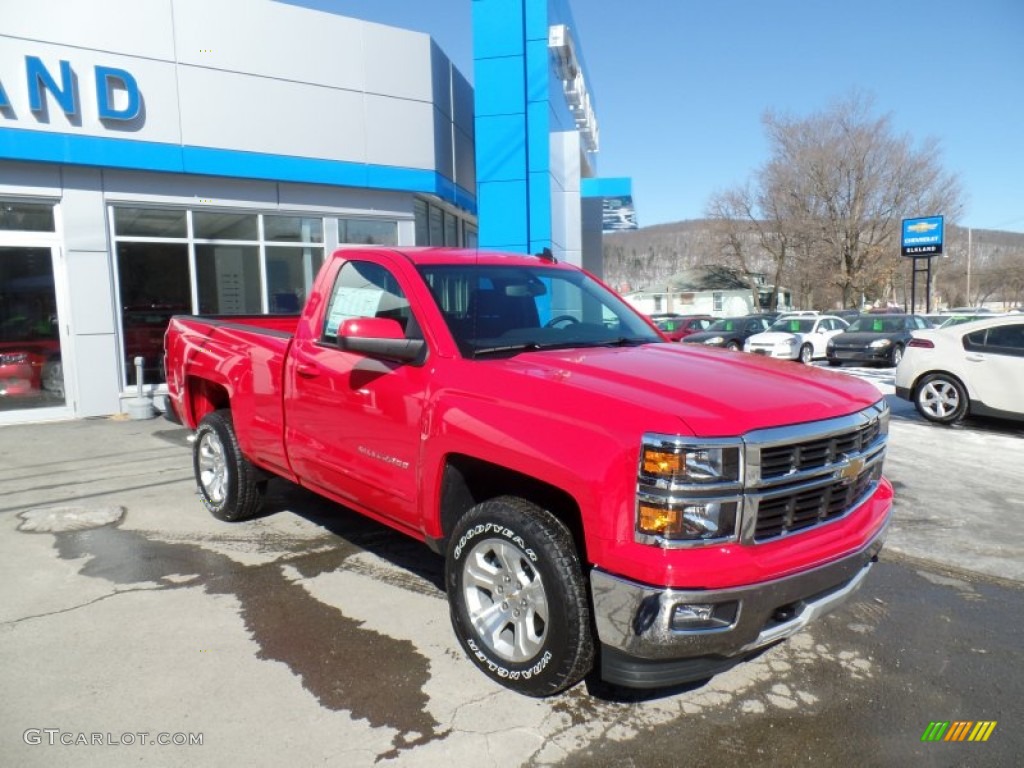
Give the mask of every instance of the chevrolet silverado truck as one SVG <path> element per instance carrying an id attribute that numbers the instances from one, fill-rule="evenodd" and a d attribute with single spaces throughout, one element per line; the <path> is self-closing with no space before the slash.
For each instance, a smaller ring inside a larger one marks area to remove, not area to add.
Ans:
<path id="1" fill-rule="evenodd" d="M 840 374 L 722 350 L 670 343 L 640 314 L 587 272 L 549 258 L 442 249 L 340 249 L 324 264 L 299 317 L 174 317 L 165 336 L 165 361 L 170 403 L 177 416 L 195 432 L 193 463 L 200 498 L 212 515 L 227 521 L 243 520 L 258 511 L 268 480 L 281 477 L 422 541 L 443 557 L 453 631 L 470 660 L 496 682 L 532 697 L 558 693 L 593 672 L 614 685 L 653 688 L 707 679 L 843 603 L 861 584 L 882 546 L 894 494 L 882 472 L 890 412 L 875 386 Z"/>

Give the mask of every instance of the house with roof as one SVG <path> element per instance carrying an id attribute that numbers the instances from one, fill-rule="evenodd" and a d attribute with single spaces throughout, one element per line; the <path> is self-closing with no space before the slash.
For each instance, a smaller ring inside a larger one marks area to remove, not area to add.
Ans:
<path id="1" fill-rule="evenodd" d="M 737 316 L 765 311 L 770 304 L 772 286 L 766 285 L 763 274 L 745 274 L 730 267 L 719 265 L 703 265 L 684 270 L 668 278 L 663 286 L 623 291 L 623 298 L 641 312 L 649 315 L 662 313 L 691 314 L 706 314 L 720 317 Z M 790 308 L 790 293 L 780 288 L 777 308 L 784 311 Z"/>

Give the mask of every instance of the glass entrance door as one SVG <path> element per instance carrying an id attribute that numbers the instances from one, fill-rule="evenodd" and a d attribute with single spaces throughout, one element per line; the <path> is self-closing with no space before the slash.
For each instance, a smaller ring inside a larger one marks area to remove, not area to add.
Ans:
<path id="1" fill-rule="evenodd" d="M 51 247 L 0 246 L 0 414 L 28 409 L 66 406 L 64 370 L 54 273 L 54 255 Z"/>

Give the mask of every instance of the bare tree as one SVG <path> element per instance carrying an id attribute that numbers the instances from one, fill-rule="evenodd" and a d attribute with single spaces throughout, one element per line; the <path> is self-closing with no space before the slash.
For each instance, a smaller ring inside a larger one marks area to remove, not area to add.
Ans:
<path id="1" fill-rule="evenodd" d="M 755 173 L 751 185 L 714 196 L 708 211 L 712 217 L 758 233 L 759 243 L 772 262 L 777 280 L 785 274 L 796 284 L 814 284 L 820 266 L 826 266 L 842 306 L 852 306 L 862 298 L 890 298 L 899 270 L 904 266 L 899 255 L 899 231 L 901 218 L 942 213 L 951 221 L 960 215 L 962 205 L 959 179 L 941 170 L 938 144 L 930 139 L 916 150 L 908 136 L 895 136 L 889 116 L 873 117 L 871 99 L 855 93 L 823 111 L 803 118 L 792 118 L 770 111 L 762 118 L 772 151 L 769 161 Z"/>

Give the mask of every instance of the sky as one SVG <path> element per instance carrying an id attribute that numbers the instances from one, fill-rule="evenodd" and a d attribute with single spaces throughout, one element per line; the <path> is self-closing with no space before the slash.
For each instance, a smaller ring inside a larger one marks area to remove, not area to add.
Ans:
<path id="1" fill-rule="evenodd" d="M 797 119 L 822 111 L 856 91 L 873 99 L 875 116 L 890 115 L 895 134 L 906 135 L 917 149 L 928 139 L 937 139 L 944 171 L 960 176 L 964 192 L 964 214 L 953 223 L 967 227 L 1024 232 L 1024 0 L 631 0 L 570 0 L 600 129 L 599 176 L 630 177 L 640 226 L 704 217 L 710 196 L 748 181 L 769 156 L 762 118 L 767 110 Z M 464 75 L 472 81 L 471 0 L 292 0 L 299 4 L 430 34 Z M 912 211 L 906 217 L 944 214 L 940 211 Z"/>

